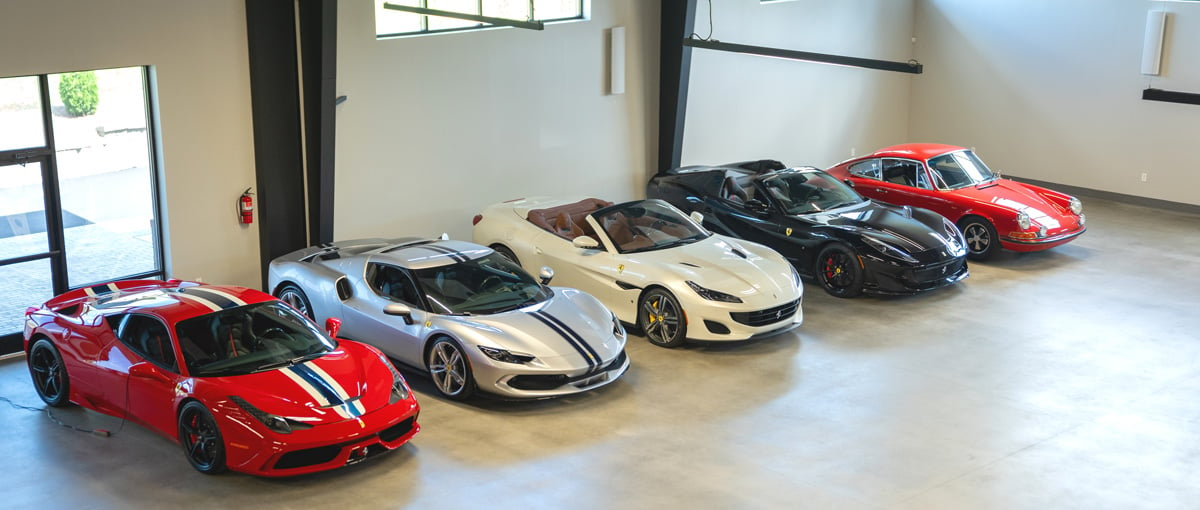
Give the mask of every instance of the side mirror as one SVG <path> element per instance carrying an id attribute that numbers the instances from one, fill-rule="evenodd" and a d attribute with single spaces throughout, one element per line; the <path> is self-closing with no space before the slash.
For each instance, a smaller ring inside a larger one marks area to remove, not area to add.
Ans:
<path id="1" fill-rule="evenodd" d="M 699 225 L 703 225 L 704 215 L 698 211 L 692 211 L 689 216 L 693 221 Z"/>
<path id="2" fill-rule="evenodd" d="M 395 303 L 393 304 L 389 304 L 384 307 L 383 312 L 385 315 L 402 317 L 406 325 L 412 325 L 413 323 L 411 308 L 407 305 L 403 304 Z"/>
<path id="3" fill-rule="evenodd" d="M 553 269 L 547 266 L 543 266 L 539 272 L 539 278 L 542 285 L 548 285 L 551 280 L 554 276 L 554 272 Z"/>
<path id="4" fill-rule="evenodd" d="M 851 179 L 847 178 L 848 179 L 844 179 L 843 182 L 850 187 L 854 189 L 855 185 L 853 181 Z"/>
<path id="5" fill-rule="evenodd" d="M 168 382 L 169 380 L 166 376 L 159 371 L 155 366 L 148 362 L 143 361 L 130 366 L 129 371 L 129 376 L 136 378 L 150 379 L 162 382 Z"/>
<path id="6" fill-rule="evenodd" d="M 595 249 L 599 247 L 599 244 L 597 240 L 589 236 L 580 236 L 573 239 L 572 243 L 574 247 L 582 249 Z"/>
<path id="7" fill-rule="evenodd" d="M 326 320 L 325 325 L 325 330 L 331 338 L 336 338 L 341 326 L 341 320 L 336 318 L 331 317 Z"/>

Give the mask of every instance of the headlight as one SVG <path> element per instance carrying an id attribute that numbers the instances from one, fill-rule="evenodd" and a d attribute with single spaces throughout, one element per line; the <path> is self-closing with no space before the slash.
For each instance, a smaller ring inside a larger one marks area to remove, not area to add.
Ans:
<path id="1" fill-rule="evenodd" d="M 906 252 L 890 244 L 866 235 L 862 236 L 862 238 L 866 244 L 882 254 L 909 262 L 917 264 L 917 260 Z"/>
<path id="2" fill-rule="evenodd" d="M 1043 226 L 1039 226 L 1038 235 L 1039 238 L 1043 238 L 1046 237 L 1047 233 L 1047 227 Z"/>
<path id="3" fill-rule="evenodd" d="M 1026 230 L 1030 228 L 1031 224 L 1030 217 L 1026 213 L 1022 211 L 1017 213 L 1016 219 L 1018 226 L 1021 230 Z"/>
<path id="4" fill-rule="evenodd" d="M 725 293 L 705 288 L 691 281 L 684 282 L 694 291 L 703 298 L 707 300 L 714 301 L 732 303 L 742 303 L 741 299 L 735 296 Z"/>
<path id="5" fill-rule="evenodd" d="M 1082 204 L 1080 200 L 1076 198 L 1072 197 L 1069 202 L 1069 208 L 1071 212 L 1075 214 L 1080 215 L 1082 210 Z"/>
<path id="6" fill-rule="evenodd" d="M 537 357 L 527 354 L 514 352 L 498 348 L 482 346 L 477 346 L 485 355 L 494 360 L 507 363 L 520 364 L 525 364 L 533 361 Z"/>
<path id="7" fill-rule="evenodd" d="M 265 426 L 272 431 L 281 434 L 289 434 L 295 430 L 301 430 L 313 428 L 311 424 L 304 423 L 275 415 L 262 411 L 241 398 L 236 396 L 229 396 L 230 400 L 232 401 Z"/>
<path id="8" fill-rule="evenodd" d="M 789 267 L 791 271 L 792 280 L 795 287 L 800 288 L 802 287 L 802 282 L 801 277 L 798 271 L 789 263 Z"/>
<path id="9" fill-rule="evenodd" d="M 618 338 L 622 338 L 625 336 L 625 332 L 619 320 L 616 315 L 610 312 L 611 316 L 612 323 L 613 329 L 613 335 Z"/>
<path id="10" fill-rule="evenodd" d="M 1080 213 L 1079 218 L 1079 224 L 1080 226 L 1084 226 L 1086 222 L 1086 215 Z"/>

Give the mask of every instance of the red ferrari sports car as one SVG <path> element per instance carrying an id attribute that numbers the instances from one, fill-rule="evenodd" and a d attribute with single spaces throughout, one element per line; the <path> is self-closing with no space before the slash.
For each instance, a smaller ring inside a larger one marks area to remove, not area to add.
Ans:
<path id="1" fill-rule="evenodd" d="M 1081 203 L 1077 198 L 1044 188 L 1001 178 L 990 170 L 972 151 L 961 147 L 936 144 L 904 144 L 884 148 L 868 155 L 843 162 L 829 169 L 829 173 L 851 184 L 860 194 L 882 202 L 930 209 L 952 220 L 964 234 L 972 260 L 985 260 L 995 254 L 1000 247 L 1023 252 L 1042 250 L 1066 243 L 1085 232 L 1085 221 Z"/>
<path id="2" fill-rule="evenodd" d="M 40 397 L 51 407 L 74 403 L 99 412 L 135 421 L 180 443 L 191 465 L 205 474 L 229 469 L 260 476 L 285 476 L 308 473 L 344 466 L 401 446 L 417 433 L 419 406 L 406 383 L 387 358 L 373 347 L 336 338 L 337 319 L 327 322 L 328 334 L 289 306 L 267 294 L 251 289 L 176 281 L 129 280 L 70 291 L 26 312 L 24 346 L 33 382 Z"/>

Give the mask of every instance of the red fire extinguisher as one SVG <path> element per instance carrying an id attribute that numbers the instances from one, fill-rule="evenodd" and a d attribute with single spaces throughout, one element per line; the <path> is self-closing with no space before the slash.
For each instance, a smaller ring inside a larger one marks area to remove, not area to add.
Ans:
<path id="1" fill-rule="evenodd" d="M 241 224 L 249 224 L 253 223 L 253 212 L 254 208 L 251 188 L 247 188 L 241 195 L 238 201 L 238 208 Z"/>

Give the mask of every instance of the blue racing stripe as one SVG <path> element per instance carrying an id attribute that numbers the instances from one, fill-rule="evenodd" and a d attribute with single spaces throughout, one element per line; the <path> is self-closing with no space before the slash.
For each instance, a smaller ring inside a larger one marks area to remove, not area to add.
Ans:
<path id="1" fill-rule="evenodd" d="M 573 337 L 575 341 L 587 351 L 594 361 L 597 367 L 600 365 L 601 359 L 598 353 L 576 332 L 558 318 L 544 311 L 538 312 L 539 313 L 556 324 Z"/>
<path id="2" fill-rule="evenodd" d="M 287 369 L 306 380 L 333 406 L 343 406 L 351 417 L 357 417 L 361 415 L 357 407 L 346 402 L 333 388 L 330 383 L 303 364 L 290 366 Z"/>

